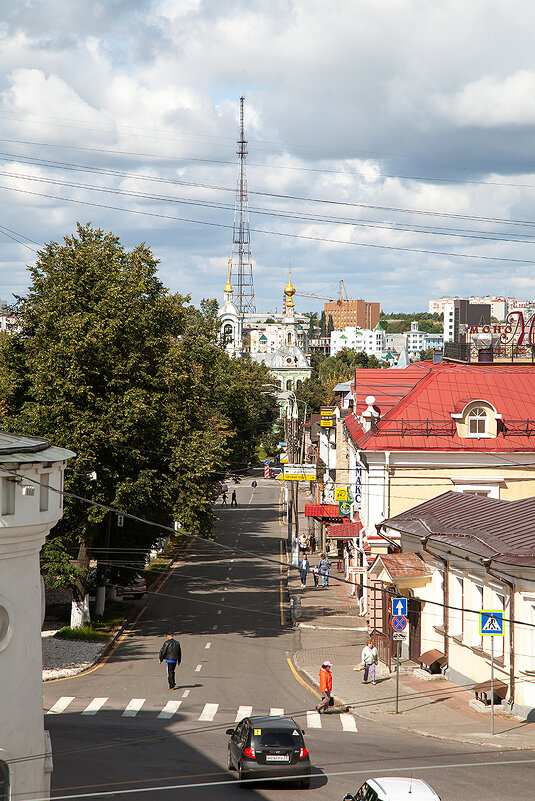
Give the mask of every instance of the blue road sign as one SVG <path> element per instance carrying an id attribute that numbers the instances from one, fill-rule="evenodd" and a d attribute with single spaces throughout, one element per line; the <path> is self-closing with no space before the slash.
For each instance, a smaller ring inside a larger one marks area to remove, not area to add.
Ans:
<path id="1" fill-rule="evenodd" d="M 407 597 L 398 597 L 392 599 L 392 614 L 396 616 L 400 616 L 407 617 Z"/>
<path id="2" fill-rule="evenodd" d="M 480 610 L 480 634 L 483 636 L 504 636 L 504 614 L 503 610 Z"/>
<path id="3" fill-rule="evenodd" d="M 393 616 L 392 619 L 391 624 L 394 631 L 404 631 L 407 625 L 407 618 L 403 616 Z"/>
<path id="4" fill-rule="evenodd" d="M 267 466 L 270 464 L 270 460 L 268 459 L 267 459 L 263 461 L 263 463 L 266 467 Z"/>

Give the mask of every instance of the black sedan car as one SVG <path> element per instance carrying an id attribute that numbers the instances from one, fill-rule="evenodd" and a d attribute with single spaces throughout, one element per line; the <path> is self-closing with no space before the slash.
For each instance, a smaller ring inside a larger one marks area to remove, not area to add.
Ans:
<path id="1" fill-rule="evenodd" d="M 243 719 L 235 728 L 225 731 L 230 737 L 228 745 L 228 769 L 237 771 L 239 780 L 245 779 L 286 778 L 296 777 L 302 787 L 308 788 L 310 781 L 310 757 L 303 738 L 304 733 L 292 718 L 282 717 L 255 716 Z"/>

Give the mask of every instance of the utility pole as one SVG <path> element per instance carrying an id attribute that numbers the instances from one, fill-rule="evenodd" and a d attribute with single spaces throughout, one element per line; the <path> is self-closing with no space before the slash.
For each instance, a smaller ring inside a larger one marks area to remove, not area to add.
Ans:
<path id="1" fill-rule="evenodd" d="M 240 315 L 256 312 L 254 294 L 248 202 L 248 196 L 246 172 L 247 141 L 245 137 L 244 126 L 244 96 L 240 96 L 240 135 L 237 141 L 238 171 L 234 216 L 231 275 L 231 282 L 235 290 L 234 301 Z"/>

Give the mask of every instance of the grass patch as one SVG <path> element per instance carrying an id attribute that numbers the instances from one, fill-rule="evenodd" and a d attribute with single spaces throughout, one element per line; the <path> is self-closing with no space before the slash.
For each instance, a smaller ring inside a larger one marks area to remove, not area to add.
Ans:
<path id="1" fill-rule="evenodd" d="M 61 639 L 78 640 L 100 642 L 104 642 L 108 640 L 115 629 L 123 623 L 133 605 L 132 603 L 114 600 L 116 601 L 107 601 L 104 615 L 97 617 L 79 628 L 73 629 L 69 626 L 65 626 L 56 633 L 55 637 Z"/>

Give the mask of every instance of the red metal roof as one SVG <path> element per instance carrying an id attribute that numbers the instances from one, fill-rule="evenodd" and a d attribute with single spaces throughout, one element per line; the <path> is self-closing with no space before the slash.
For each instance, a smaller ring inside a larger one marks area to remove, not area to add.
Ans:
<path id="1" fill-rule="evenodd" d="M 305 516 L 331 518 L 336 518 L 343 519 L 339 514 L 339 508 L 338 504 L 305 504 Z"/>
<path id="2" fill-rule="evenodd" d="M 375 408 L 381 413 L 376 431 L 364 432 L 356 414 L 349 415 L 345 421 L 348 431 L 358 447 L 364 450 L 377 451 L 391 450 L 418 451 L 526 452 L 535 451 L 535 434 L 519 433 L 520 426 L 516 424 L 514 433 L 507 433 L 508 420 L 512 429 L 514 421 L 531 422 L 531 428 L 535 430 L 535 365 L 504 364 L 434 365 L 427 362 L 418 365 L 412 365 L 404 369 L 356 370 L 357 416 L 365 407 L 365 395 L 373 395 L 376 399 Z M 506 429 L 506 437 L 500 432 L 496 438 L 459 438 L 450 415 L 471 400 L 487 400 L 501 416 Z M 429 420 L 430 435 L 399 432 L 403 424 L 425 426 Z M 365 372 L 374 374 L 365 382 L 364 377 Z M 433 428 L 444 430 L 433 433 Z"/>
<path id="3" fill-rule="evenodd" d="M 359 536 L 359 533 L 363 527 L 360 521 L 354 521 L 348 523 L 336 524 L 328 526 L 327 531 L 327 535 L 329 538 L 348 539 Z"/>

